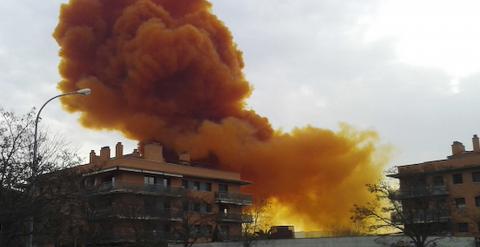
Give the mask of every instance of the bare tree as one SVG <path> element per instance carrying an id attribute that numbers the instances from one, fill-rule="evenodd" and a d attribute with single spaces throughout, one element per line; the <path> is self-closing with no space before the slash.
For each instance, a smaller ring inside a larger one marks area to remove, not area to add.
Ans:
<path id="1" fill-rule="evenodd" d="M 48 138 L 45 132 L 40 132 L 39 139 L 39 153 L 38 164 L 34 167 L 32 162 L 33 150 L 34 110 L 24 115 L 18 115 L 0 108 L 0 230 L 0 246 L 7 246 L 18 245 L 24 240 L 25 236 L 32 234 L 25 225 L 28 220 L 33 219 L 38 220 L 39 224 L 35 226 L 33 234 L 40 240 L 48 237 L 52 231 L 52 227 L 57 225 L 43 219 L 48 219 L 47 215 L 52 212 L 51 207 L 56 203 L 65 204 L 67 198 L 71 198 L 72 192 L 66 193 L 65 184 L 73 184 L 72 179 L 68 177 L 66 172 L 57 172 L 79 163 L 79 158 L 67 148 L 61 138 Z"/>
<path id="2" fill-rule="evenodd" d="M 360 222 L 366 224 L 369 230 L 375 232 L 381 229 L 389 232 L 402 233 L 409 238 L 416 247 L 421 247 L 434 246 L 441 236 L 445 235 L 448 228 L 448 223 L 446 220 L 449 214 L 449 208 L 446 201 L 441 198 L 425 196 L 410 196 L 407 194 L 402 194 L 384 182 L 379 184 L 371 184 L 367 185 L 369 191 L 375 196 L 375 200 L 364 205 L 354 205 L 352 220 L 355 222 Z"/>
<path id="3" fill-rule="evenodd" d="M 176 241 L 180 243 L 185 247 L 192 247 L 200 238 L 213 238 L 213 228 L 215 225 L 217 215 L 211 211 L 211 205 L 210 210 L 208 209 L 209 201 L 204 198 L 187 193 L 182 203 L 183 211 L 179 213 L 180 218 L 180 222 L 173 226 L 172 232 Z"/>
<path id="4" fill-rule="evenodd" d="M 266 199 L 262 199 L 257 201 L 251 206 L 245 210 L 248 219 L 242 223 L 242 241 L 244 247 L 249 247 L 253 245 L 256 240 L 263 239 L 268 239 L 270 235 L 270 229 L 271 225 L 270 222 L 271 220 L 268 214 L 271 210 L 271 204 Z"/>

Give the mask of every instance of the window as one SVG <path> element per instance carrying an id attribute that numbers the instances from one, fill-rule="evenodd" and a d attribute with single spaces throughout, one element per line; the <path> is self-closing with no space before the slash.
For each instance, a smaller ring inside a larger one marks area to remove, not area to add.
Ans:
<path id="1" fill-rule="evenodd" d="M 465 208 L 466 206 L 465 198 L 455 198 L 455 204 L 457 208 Z"/>
<path id="2" fill-rule="evenodd" d="M 210 213 L 212 212 L 212 208 L 210 204 L 206 203 L 202 203 L 200 206 L 200 208 L 199 212 L 202 213 Z"/>
<path id="3" fill-rule="evenodd" d="M 452 176 L 453 184 L 462 184 L 463 182 L 463 177 L 461 173 L 457 174 L 453 174 Z"/>
<path id="4" fill-rule="evenodd" d="M 226 184 L 219 184 L 219 192 L 228 192 L 228 185 Z"/>
<path id="5" fill-rule="evenodd" d="M 203 225 L 202 228 L 202 234 L 208 236 L 212 234 L 213 232 L 213 227 L 210 225 Z"/>
<path id="6" fill-rule="evenodd" d="M 193 183 L 193 190 L 199 191 L 200 189 L 200 182 L 196 181 L 194 182 Z"/>
<path id="7" fill-rule="evenodd" d="M 476 196 L 475 199 L 475 201 L 476 207 L 480 207 L 480 196 Z"/>
<path id="8" fill-rule="evenodd" d="M 200 191 L 211 191 L 211 183 L 201 183 L 200 186 Z"/>
<path id="9" fill-rule="evenodd" d="M 440 209 L 444 209 L 447 208 L 447 200 L 444 198 L 440 198 L 435 201 L 436 203 L 436 208 Z"/>
<path id="10" fill-rule="evenodd" d="M 472 172 L 472 181 L 475 182 L 480 182 L 480 171 L 476 171 L 478 172 Z"/>
<path id="11" fill-rule="evenodd" d="M 459 223 L 457 224 L 458 230 L 458 232 L 468 232 L 468 223 Z"/>
<path id="12" fill-rule="evenodd" d="M 433 179 L 433 185 L 436 186 L 440 186 L 444 185 L 444 183 L 443 176 L 434 176 Z"/>
<path id="13" fill-rule="evenodd" d="M 197 212 L 201 212 L 201 204 L 199 203 L 194 203 L 194 211 Z"/>
<path id="14" fill-rule="evenodd" d="M 219 231 L 220 235 L 226 238 L 228 238 L 230 230 L 229 226 L 227 225 L 222 225 L 219 227 Z"/>
<path id="15" fill-rule="evenodd" d="M 189 202 L 183 202 L 183 211 L 188 212 L 186 211 L 190 211 L 190 206 Z"/>
<path id="16" fill-rule="evenodd" d="M 95 184 L 95 179 L 92 177 L 88 177 L 84 180 L 84 184 L 86 188 L 90 188 L 94 186 Z"/>
<path id="17" fill-rule="evenodd" d="M 113 176 L 106 176 L 108 177 L 103 177 L 102 182 L 102 183 L 106 184 L 110 184 L 115 185 L 115 177 Z"/>
<path id="18" fill-rule="evenodd" d="M 167 178 L 159 178 L 161 179 L 157 179 L 156 183 L 160 184 L 164 187 L 169 187 L 170 183 L 170 180 Z"/>
<path id="19" fill-rule="evenodd" d="M 144 184 L 152 185 L 155 184 L 155 177 L 149 176 L 145 176 L 144 179 Z"/>
<path id="20" fill-rule="evenodd" d="M 182 182 L 182 186 L 184 189 L 188 189 L 188 180 L 183 179 Z"/>
<path id="21" fill-rule="evenodd" d="M 194 225 L 193 230 L 193 234 L 196 235 L 202 233 L 200 232 L 201 230 L 201 226 L 199 225 Z"/>
<path id="22" fill-rule="evenodd" d="M 221 207 L 220 205 L 219 212 L 223 214 L 228 214 L 228 210 L 229 211 L 227 206 L 223 205 Z"/>

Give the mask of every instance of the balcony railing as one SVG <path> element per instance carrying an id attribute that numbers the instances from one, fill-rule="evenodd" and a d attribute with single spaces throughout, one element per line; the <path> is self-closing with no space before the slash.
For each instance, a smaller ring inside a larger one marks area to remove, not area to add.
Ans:
<path id="1" fill-rule="evenodd" d="M 183 212 L 180 212 L 169 209 L 161 209 L 139 208 L 132 208 L 128 207 L 118 207 L 120 208 L 109 207 L 93 211 L 92 214 L 95 218 L 112 218 L 125 219 L 148 220 L 160 220 L 177 221 L 181 221 L 183 216 Z"/>
<path id="2" fill-rule="evenodd" d="M 420 187 L 412 189 L 402 189 L 393 193 L 392 195 L 392 199 L 398 200 L 405 199 L 423 197 L 437 196 L 441 196 L 448 195 L 448 191 L 447 186 L 444 185 L 440 186 L 430 186 Z"/>
<path id="3" fill-rule="evenodd" d="M 238 193 L 218 192 L 216 194 L 216 201 L 219 203 L 224 203 L 240 205 L 244 206 L 251 205 L 253 201 L 252 196 Z"/>
<path id="4" fill-rule="evenodd" d="M 121 192 L 126 193 L 136 193 L 143 194 L 160 195 L 176 197 L 180 197 L 184 196 L 185 192 L 184 188 L 178 187 L 166 187 L 160 184 L 140 184 L 128 183 L 116 181 L 115 183 L 109 182 L 101 184 L 101 185 L 88 188 L 89 191 L 94 194 L 101 194 Z"/>
<path id="5" fill-rule="evenodd" d="M 392 213 L 391 218 L 392 222 L 398 225 L 412 224 L 433 223 L 444 223 L 450 221 L 451 217 L 448 210 L 429 210 L 426 212 L 421 211 L 409 213 Z"/>
<path id="6" fill-rule="evenodd" d="M 251 215 L 243 214 L 225 213 L 220 213 L 218 216 L 218 220 L 222 222 L 226 222 L 245 223 L 249 223 L 253 222 L 253 219 Z"/>

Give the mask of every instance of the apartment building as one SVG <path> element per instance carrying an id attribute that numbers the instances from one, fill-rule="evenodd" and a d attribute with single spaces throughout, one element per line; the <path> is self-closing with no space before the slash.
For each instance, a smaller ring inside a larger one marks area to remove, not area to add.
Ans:
<path id="1" fill-rule="evenodd" d="M 480 236 L 480 144 L 478 136 L 474 135 L 472 139 L 473 151 L 466 151 L 464 146 L 461 142 L 455 141 L 452 145 L 452 154 L 445 159 L 430 161 L 416 164 L 397 166 L 398 172 L 388 176 L 399 179 L 400 185 L 399 191 L 395 194 L 394 199 L 401 200 L 404 212 L 415 212 L 415 219 L 410 222 L 413 224 L 434 224 L 439 228 L 439 233 L 452 234 L 458 236 Z M 405 225 L 406 228 L 413 226 Z"/>
<path id="2" fill-rule="evenodd" d="M 242 224 L 252 219 L 243 213 L 243 208 L 252 204 L 252 197 L 241 193 L 240 188 L 251 183 L 241 179 L 239 173 L 204 168 L 192 164 L 187 153 L 177 154 L 173 160 L 167 158 L 166 152 L 161 145 L 153 143 L 143 145 L 141 151 L 135 150 L 130 154 L 123 154 L 123 147 L 122 143 L 117 143 L 112 157 L 110 147 L 101 148 L 99 155 L 91 151 L 89 164 L 81 167 L 83 174 L 83 183 L 88 195 L 89 229 L 93 229 L 90 238 L 98 244 L 115 245 L 123 245 L 147 240 L 190 241 L 221 241 L 237 239 L 241 236 Z M 167 155 L 172 158 L 171 152 Z"/>

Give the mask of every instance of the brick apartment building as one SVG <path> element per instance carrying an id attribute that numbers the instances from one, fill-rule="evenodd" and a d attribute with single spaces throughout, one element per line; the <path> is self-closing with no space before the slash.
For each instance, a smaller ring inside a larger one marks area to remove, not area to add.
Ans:
<path id="1" fill-rule="evenodd" d="M 95 230 L 91 237 L 97 244 L 104 244 L 109 246 L 133 243 L 147 239 L 177 241 L 187 238 L 194 238 L 201 242 L 210 241 L 218 241 L 235 239 L 241 237 L 242 223 L 252 220 L 241 212 L 244 207 L 252 204 L 252 197 L 240 192 L 240 187 L 250 183 L 241 179 L 239 173 L 204 168 L 191 164 L 189 155 L 185 153 L 176 156 L 174 162 L 168 160 L 164 149 L 158 144 L 145 144 L 142 151 L 135 150 L 130 154 L 123 155 L 123 147 L 120 142 L 115 147 L 115 155 L 111 157 L 110 147 L 103 147 L 98 156 L 93 150 L 90 154 L 90 160 L 89 164 L 82 166 L 83 176 L 83 183 L 88 195 L 89 205 L 89 222 L 90 228 Z"/>
<path id="2" fill-rule="evenodd" d="M 423 210 L 421 215 L 415 215 L 419 219 L 411 221 L 417 224 L 436 224 L 443 233 L 459 236 L 480 236 L 480 145 L 478 136 L 474 135 L 472 139 L 473 151 L 466 151 L 464 146 L 461 142 L 455 141 L 452 145 L 452 154 L 445 159 L 430 161 L 416 164 L 397 166 L 398 173 L 388 176 L 399 179 L 400 185 L 400 189 L 396 194 L 394 199 L 401 200 L 404 211 L 419 212 L 420 203 L 430 210 Z"/>

